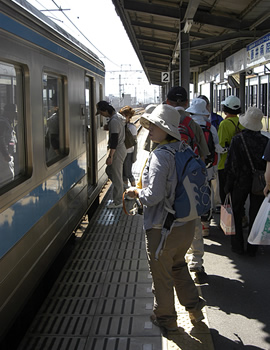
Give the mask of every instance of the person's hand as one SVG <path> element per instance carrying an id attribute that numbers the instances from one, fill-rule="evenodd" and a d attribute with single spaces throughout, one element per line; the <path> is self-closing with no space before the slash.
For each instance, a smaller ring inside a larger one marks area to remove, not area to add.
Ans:
<path id="1" fill-rule="evenodd" d="M 6 154 L 4 157 L 4 159 L 8 162 L 10 162 L 12 159 L 10 155 Z"/>
<path id="2" fill-rule="evenodd" d="M 112 163 L 112 159 L 109 155 L 106 160 L 106 165 L 111 165 Z"/>
<path id="3" fill-rule="evenodd" d="M 263 192 L 265 196 L 266 198 L 267 196 L 270 191 L 270 183 L 266 183 L 266 185 Z"/>
<path id="4" fill-rule="evenodd" d="M 138 197 L 138 192 L 136 188 L 137 187 L 132 187 L 128 188 L 125 192 L 130 198 L 134 198 Z"/>

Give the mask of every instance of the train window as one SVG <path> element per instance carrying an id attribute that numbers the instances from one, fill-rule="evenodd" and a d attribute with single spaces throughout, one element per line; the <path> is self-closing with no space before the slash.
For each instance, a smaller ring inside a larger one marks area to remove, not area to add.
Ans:
<path id="1" fill-rule="evenodd" d="M 65 156 L 65 148 L 64 113 L 64 77 L 47 73 L 43 73 L 43 105 L 44 127 L 45 150 L 46 154 L 46 162 L 48 166 L 49 166 Z"/>
<path id="2" fill-rule="evenodd" d="M 0 188 L 22 177 L 25 173 L 26 167 L 25 144 L 25 127 L 23 111 L 23 72 L 21 67 L 3 62 L 0 61 L 0 170 Z"/>

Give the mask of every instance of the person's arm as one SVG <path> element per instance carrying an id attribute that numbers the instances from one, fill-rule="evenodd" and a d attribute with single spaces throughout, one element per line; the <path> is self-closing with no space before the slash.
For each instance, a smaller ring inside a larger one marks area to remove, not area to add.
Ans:
<path id="1" fill-rule="evenodd" d="M 0 152 L 5 160 L 5 161 L 9 162 L 11 159 L 8 151 L 8 147 L 5 140 L 5 129 L 3 125 L 1 125 L 0 134 Z"/>
<path id="2" fill-rule="evenodd" d="M 108 156 L 106 160 L 106 164 L 109 165 L 111 165 L 113 161 L 113 157 L 116 150 L 116 148 L 118 144 L 118 133 L 113 133 L 110 135 L 109 146 L 109 151 Z"/>
<path id="3" fill-rule="evenodd" d="M 106 165 L 111 165 L 113 161 L 113 157 L 115 152 L 115 149 L 111 149 L 113 148 L 109 149 L 108 157 L 107 157 L 106 161 Z"/>

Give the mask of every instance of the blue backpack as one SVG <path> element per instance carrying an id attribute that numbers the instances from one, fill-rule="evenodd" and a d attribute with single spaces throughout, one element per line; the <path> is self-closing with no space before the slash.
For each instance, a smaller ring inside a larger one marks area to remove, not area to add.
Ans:
<path id="1" fill-rule="evenodd" d="M 188 145 L 183 142 L 182 141 L 178 151 L 167 145 L 160 147 L 166 150 L 175 157 L 176 169 L 178 180 L 176 188 L 174 206 L 174 220 L 186 222 L 198 218 L 209 211 L 211 206 L 211 190 L 207 178 L 207 172 L 205 164 L 200 158 L 200 156 L 196 155 Z"/>

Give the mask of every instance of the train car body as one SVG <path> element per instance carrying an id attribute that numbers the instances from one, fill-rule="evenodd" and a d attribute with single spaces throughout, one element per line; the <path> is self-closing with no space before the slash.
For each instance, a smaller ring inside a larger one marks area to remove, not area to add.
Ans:
<path id="1" fill-rule="evenodd" d="M 107 179 L 105 172 L 105 163 L 107 148 L 107 135 L 102 126 L 102 121 L 95 114 L 96 100 L 103 99 L 105 70 L 103 64 L 96 55 L 82 45 L 24 0 L 17 1 L 1 0 L 0 17 L 0 165 L 0 311 L 0 337 L 3 337 L 14 321 L 46 272 L 61 250 L 84 215 L 92 205 L 97 204 L 100 191 Z"/>

